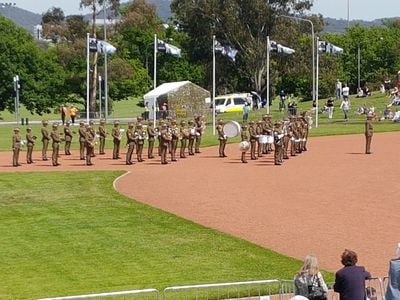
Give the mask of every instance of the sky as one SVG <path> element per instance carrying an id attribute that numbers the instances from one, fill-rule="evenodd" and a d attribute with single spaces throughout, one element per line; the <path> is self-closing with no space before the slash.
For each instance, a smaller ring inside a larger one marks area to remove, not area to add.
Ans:
<path id="1" fill-rule="evenodd" d="M 347 19 L 347 3 L 350 3 L 350 20 L 357 19 L 370 20 L 388 17 L 399 17 L 400 15 L 399 0 L 314 0 L 314 6 L 312 10 L 313 13 L 321 13 L 323 16 L 328 17 Z M 6 2 L 15 2 L 18 7 L 37 13 L 41 14 L 45 12 L 50 8 L 54 6 L 61 7 L 66 15 L 87 13 L 89 10 L 80 10 L 79 7 L 80 0 L 14 0 L 8 1 L 0 0 Z"/>

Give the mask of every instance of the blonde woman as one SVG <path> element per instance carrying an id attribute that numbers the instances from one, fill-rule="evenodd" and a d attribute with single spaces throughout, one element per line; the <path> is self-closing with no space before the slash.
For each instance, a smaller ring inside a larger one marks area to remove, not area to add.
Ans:
<path id="1" fill-rule="evenodd" d="M 318 263 L 317 259 L 315 255 L 308 255 L 305 259 L 303 265 L 298 274 L 294 277 L 295 291 L 295 295 L 300 295 L 308 298 L 309 299 L 327 299 L 327 295 L 328 289 L 322 275 L 319 270 Z"/>

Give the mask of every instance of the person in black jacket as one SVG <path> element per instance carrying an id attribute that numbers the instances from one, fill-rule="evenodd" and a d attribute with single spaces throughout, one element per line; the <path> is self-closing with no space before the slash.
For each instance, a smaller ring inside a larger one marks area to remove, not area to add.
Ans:
<path id="1" fill-rule="evenodd" d="M 365 280 L 371 278 L 371 274 L 362 266 L 356 266 L 357 260 L 358 262 L 357 254 L 353 251 L 346 249 L 342 254 L 341 261 L 344 267 L 335 273 L 336 275 L 334 287 L 334 291 L 340 294 L 340 300 L 366 300 L 365 284 Z"/>

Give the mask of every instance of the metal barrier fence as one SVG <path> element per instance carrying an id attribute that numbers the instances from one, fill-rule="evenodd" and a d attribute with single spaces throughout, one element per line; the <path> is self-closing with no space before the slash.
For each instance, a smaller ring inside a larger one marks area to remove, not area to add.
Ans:
<path id="1" fill-rule="evenodd" d="M 47 298 L 37 299 L 40 300 L 64 300 L 87 299 L 98 299 L 155 300 L 200 300 L 239 299 L 262 300 L 290 300 L 295 294 L 294 280 L 282 280 L 272 279 L 270 280 L 262 280 L 238 282 L 207 284 L 180 286 L 168 287 L 161 293 L 156 289 L 153 288 L 149 289 L 124 291 L 94 294 Z M 388 276 L 383 279 L 377 278 L 373 278 L 366 280 L 366 284 L 367 299 L 374 300 L 385 300 L 385 293 L 388 282 Z M 328 300 L 339 300 L 339 295 L 333 291 L 333 283 L 327 283 L 328 289 Z"/>
<path id="2" fill-rule="evenodd" d="M 240 282 L 194 285 L 169 287 L 164 290 L 163 294 L 164 300 L 178 300 L 183 299 L 187 300 L 196 299 L 194 300 L 209 299 L 253 299 L 268 300 L 279 299 L 280 285 L 280 280 L 271 279 L 273 280 L 263 280 Z"/>
<path id="3" fill-rule="evenodd" d="M 159 300 L 159 293 L 157 289 L 144 289 L 142 290 L 135 290 L 125 291 L 113 292 L 94 294 L 81 295 L 49 298 L 37 299 L 40 300 L 65 300 L 86 299 L 125 299 L 129 300 L 133 299 L 137 300 L 146 299 L 150 299 Z"/>

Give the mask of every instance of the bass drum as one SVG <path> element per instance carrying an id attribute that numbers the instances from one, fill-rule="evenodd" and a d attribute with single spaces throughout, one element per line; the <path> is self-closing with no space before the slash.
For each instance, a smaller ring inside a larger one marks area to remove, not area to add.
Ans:
<path id="1" fill-rule="evenodd" d="M 227 137 L 232 138 L 237 136 L 240 135 L 241 131 L 241 127 L 239 123 L 235 121 L 229 121 L 223 126 L 224 133 Z"/>
<path id="2" fill-rule="evenodd" d="M 250 146 L 250 143 L 247 141 L 243 141 L 239 143 L 239 148 L 241 152 L 245 152 L 249 150 Z"/>

